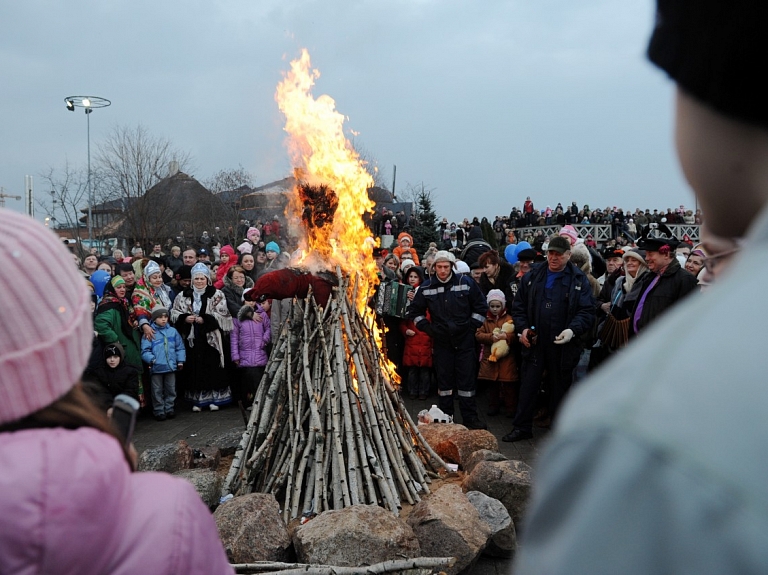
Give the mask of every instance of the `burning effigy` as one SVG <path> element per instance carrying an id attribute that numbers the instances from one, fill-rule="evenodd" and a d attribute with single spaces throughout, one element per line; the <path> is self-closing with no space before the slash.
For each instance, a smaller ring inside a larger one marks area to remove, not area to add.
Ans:
<path id="1" fill-rule="evenodd" d="M 312 97 L 311 89 L 320 73 L 311 69 L 309 56 L 305 49 L 278 86 L 275 100 L 286 119 L 285 128 L 297 183 L 290 200 L 288 222 L 301 239 L 290 268 L 264 275 L 249 293 L 253 298 L 292 298 L 291 311 L 281 328 L 256 396 L 247 426 L 223 487 L 223 496 L 259 492 L 275 494 L 285 521 L 358 504 L 377 504 L 397 514 L 403 502 L 414 504 L 430 492 L 429 484 L 446 465 L 424 440 L 398 394 L 399 377 L 382 349 L 382 338 L 369 302 L 378 283 L 376 264 L 372 255 L 373 241 L 362 217 L 374 208 L 367 192 L 373 181 L 343 131 L 344 116 L 335 110 L 335 103 L 329 96 Z"/>

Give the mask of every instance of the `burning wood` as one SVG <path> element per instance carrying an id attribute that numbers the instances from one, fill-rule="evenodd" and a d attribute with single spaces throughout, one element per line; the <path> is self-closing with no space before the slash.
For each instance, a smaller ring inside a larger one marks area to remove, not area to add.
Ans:
<path id="1" fill-rule="evenodd" d="M 324 309 L 319 307 L 310 293 L 304 301 L 294 299 L 290 316 L 282 328 L 255 399 L 251 416 L 224 486 L 223 493 L 239 495 L 252 492 L 273 493 L 282 505 L 284 521 L 357 504 L 378 504 L 397 514 L 403 500 L 413 505 L 429 492 L 430 478 L 446 465 L 422 437 L 392 383 L 396 375 L 390 372 L 389 363 L 379 352 L 371 326 L 367 325 L 353 304 L 357 287 L 350 291 L 347 279 L 337 270 L 340 284 Z"/>

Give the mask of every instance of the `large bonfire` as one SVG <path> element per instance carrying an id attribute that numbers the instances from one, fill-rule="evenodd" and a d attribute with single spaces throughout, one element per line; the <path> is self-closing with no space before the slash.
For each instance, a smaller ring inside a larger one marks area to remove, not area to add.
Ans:
<path id="1" fill-rule="evenodd" d="M 272 492 L 281 504 L 285 521 L 355 504 L 378 504 L 397 514 L 403 501 L 413 504 L 429 491 L 430 478 L 446 467 L 421 436 L 397 392 L 397 375 L 381 349 L 381 339 L 373 312 L 367 304 L 378 281 L 376 265 L 372 255 L 373 242 L 362 218 L 374 208 L 367 192 L 373 181 L 343 131 L 344 116 L 335 109 L 335 102 L 326 94 L 315 99 L 310 92 L 319 73 L 311 68 L 309 55 L 305 49 L 278 86 L 275 99 L 286 119 L 285 128 L 297 183 L 289 207 L 289 224 L 302 231 L 301 246 L 293 264 L 311 271 L 331 271 L 337 283 L 329 300 L 318 305 L 311 293 L 304 299 L 294 298 L 288 320 L 283 324 L 255 399 L 251 416 L 222 491 L 224 495 L 257 492 Z"/>

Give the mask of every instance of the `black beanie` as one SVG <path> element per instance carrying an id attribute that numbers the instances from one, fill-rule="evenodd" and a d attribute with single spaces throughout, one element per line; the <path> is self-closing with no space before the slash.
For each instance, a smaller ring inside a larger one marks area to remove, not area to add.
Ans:
<path id="1" fill-rule="evenodd" d="M 655 26 L 648 50 L 650 60 L 665 71 L 685 92 L 721 113 L 736 119 L 768 128 L 768 90 L 762 76 L 768 62 L 768 36 L 765 32 L 765 23 L 768 19 L 768 2 L 742 0 L 658 0 Z"/>

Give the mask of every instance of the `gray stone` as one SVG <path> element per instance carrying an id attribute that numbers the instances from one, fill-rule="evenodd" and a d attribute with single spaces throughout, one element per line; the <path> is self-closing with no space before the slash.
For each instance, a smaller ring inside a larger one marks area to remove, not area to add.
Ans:
<path id="1" fill-rule="evenodd" d="M 531 468 L 526 463 L 516 460 L 508 460 L 506 461 L 482 461 L 476 464 L 471 473 L 465 477 L 463 484 L 464 491 L 479 491 L 490 497 L 497 499 L 503 504 L 509 513 L 515 525 L 519 528 L 530 493 L 531 487 Z"/>
<path id="2" fill-rule="evenodd" d="M 456 558 L 456 563 L 445 570 L 448 575 L 470 572 L 475 562 L 486 546 L 492 531 L 486 522 L 482 520 L 477 510 L 469 501 L 458 485 L 449 484 L 441 487 L 432 494 L 416 504 L 408 518 L 408 523 L 412 528 L 420 543 L 422 555 L 429 557 L 440 557 L 451 556 Z"/>
<path id="3" fill-rule="evenodd" d="M 222 457 L 226 457 L 234 454 L 243 436 L 244 430 L 242 427 L 237 427 L 213 437 L 206 442 L 207 446 L 217 447 L 220 451 Z"/>
<path id="4" fill-rule="evenodd" d="M 203 501 L 209 508 L 215 508 L 219 502 L 222 479 L 213 469 L 199 468 L 195 469 L 182 470 L 173 474 L 188 481 L 193 485 Z"/>
<path id="5" fill-rule="evenodd" d="M 508 457 L 499 452 L 487 449 L 479 449 L 471 454 L 463 468 L 466 473 L 471 473 L 475 466 L 481 461 L 503 461 L 508 460 Z"/>
<path id="6" fill-rule="evenodd" d="M 218 506 L 214 514 L 220 537 L 231 563 L 244 563 L 260 561 L 290 561 L 292 557 L 290 536 L 280 514 L 279 504 L 272 494 L 254 493 L 235 498 Z"/>
<path id="7" fill-rule="evenodd" d="M 507 510 L 501 502 L 478 491 L 471 491 L 466 494 L 468 499 L 477 510 L 482 520 L 486 522 L 491 530 L 491 534 L 488 545 L 484 551 L 485 555 L 508 558 L 513 556 L 517 546 L 515 526 Z"/>
<path id="8" fill-rule="evenodd" d="M 357 567 L 389 560 L 420 557 L 421 553 L 418 540 L 410 526 L 387 510 L 375 505 L 357 505 L 338 510 L 326 511 L 295 530 L 293 540 L 298 560 L 305 563 Z"/>
<path id="9" fill-rule="evenodd" d="M 193 463 L 193 450 L 183 439 L 172 444 L 167 444 L 146 450 L 139 456 L 138 471 L 160 471 L 171 473 L 191 468 Z"/>
<path id="10" fill-rule="evenodd" d="M 457 463 L 463 470 L 473 453 L 482 449 L 494 451 L 498 450 L 498 442 L 494 435 L 486 430 L 469 430 L 465 429 L 456 432 L 436 445 L 434 449 L 446 462 Z"/>

